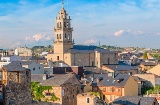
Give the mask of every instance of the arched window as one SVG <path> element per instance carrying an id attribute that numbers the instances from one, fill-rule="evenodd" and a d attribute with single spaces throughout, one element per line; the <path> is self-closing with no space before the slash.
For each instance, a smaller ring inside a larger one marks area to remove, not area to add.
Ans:
<path id="1" fill-rule="evenodd" d="M 60 37 L 61 40 L 61 33 L 59 37 Z"/>
<path id="2" fill-rule="evenodd" d="M 60 23 L 60 28 L 61 26 L 61 21 Z"/>
<path id="3" fill-rule="evenodd" d="M 58 33 L 57 35 L 57 39 L 59 39 Z"/>
<path id="4" fill-rule="evenodd" d="M 59 23 L 57 23 L 57 27 L 59 28 Z"/>
<path id="5" fill-rule="evenodd" d="M 67 28 L 69 28 L 69 25 L 67 21 L 67 26 L 66 24 Z"/>

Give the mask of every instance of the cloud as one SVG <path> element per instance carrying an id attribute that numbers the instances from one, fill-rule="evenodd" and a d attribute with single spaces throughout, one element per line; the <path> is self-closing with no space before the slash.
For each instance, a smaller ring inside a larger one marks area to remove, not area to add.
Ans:
<path id="1" fill-rule="evenodd" d="M 27 36 L 25 37 L 25 41 L 42 41 L 51 40 L 52 39 L 51 36 L 49 36 L 42 34 L 38 34 L 31 36 Z"/>
<path id="2" fill-rule="evenodd" d="M 89 39 L 84 42 L 86 44 L 93 44 L 97 43 L 97 40 L 95 39 Z"/>
<path id="3" fill-rule="evenodd" d="M 139 30 L 134 30 L 136 31 L 132 30 L 128 29 L 130 30 L 121 30 L 123 29 L 120 30 L 115 32 L 114 35 L 115 36 L 117 37 L 125 35 L 141 35 L 148 34 L 150 33 L 144 33 L 146 32 Z"/>
<path id="4" fill-rule="evenodd" d="M 120 30 L 116 32 L 115 31 L 114 36 L 120 36 L 124 34 L 125 32 L 125 30 Z"/>

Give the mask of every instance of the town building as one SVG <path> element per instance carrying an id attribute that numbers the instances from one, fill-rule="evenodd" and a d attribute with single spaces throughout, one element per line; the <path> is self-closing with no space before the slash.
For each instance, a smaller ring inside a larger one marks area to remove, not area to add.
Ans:
<path id="1" fill-rule="evenodd" d="M 110 77 L 106 78 L 97 78 L 93 81 L 91 85 L 92 87 L 92 91 L 96 92 L 100 92 L 102 96 L 106 103 L 109 103 L 120 97 L 125 96 L 138 96 L 138 85 L 137 83 L 131 75 L 125 74 L 120 74 L 118 75 L 114 78 Z"/>
<path id="2" fill-rule="evenodd" d="M 152 68 L 156 66 L 158 64 L 155 62 L 141 62 L 140 65 L 141 70 L 145 72 L 146 71 L 147 71 Z"/>
<path id="3" fill-rule="evenodd" d="M 76 99 L 77 94 L 81 93 L 81 90 L 80 83 L 76 77 L 75 78 L 74 74 L 61 74 L 47 75 L 43 74 L 45 75 L 32 75 L 31 81 L 34 82 L 38 82 L 41 84 L 39 85 L 46 86 L 52 86 L 52 89 L 50 90 L 45 90 L 43 91 L 43 95 L 48 98 L 51 98 L 51 94 L 56 94 L 54 95 L 60 99 L 60 100 L 55 101 L 54 103 L 57 103 L 63 105 L 76 105 L 77 103 L 77 97 Z M 45 101 L 44 97 L 43 99 L 40 100 Z"/>
<path id="4" fill-rule="evenodd" d="M 122 74 L 128 74 L 132 75 L 133 74 L 137 74 L 138 72 L 138 68 L 132 66 L 126 65 L 104 65 L 103 64 L 102 69 L 108 72 L 109 73 L 114 73 L 115 75 Z"/>
<path id="5" fill-rule="evenodd" d="M 15 55 L 24 56 L 32 56 L 32 52 L 31 49 L 30 49 L 26 47 L 19 47 L 21 48 L 16 48 L 14 53 Z"/>
<path id="6" fill-rule="evenodd" d="M 133 96 L 125 96 L 121 97 L 115 100 L 114 101 L 111 105 L 159 105 L 157 99 L 154 97 L 147 97 Z"/>
<path id="7" fill-rule="evenodd" d="M 48 53 L 47 58 L 47 60 L 56 61 L 63 61 L 70 66 L 97 66 L 99 69 L 102 65 L 103 64 L 118 64 L 118 58 L 117 60 L 118 54 L 118 53 L 114 51 L 110 51 L 106 49 L 99 48 L 95 46 L 94 46 L 74 45 L 74 41 L 72 35 L 73 28 L 71 26 L 71 19 L 64 8 L 64 6 L 62 6 L 62 7 L 58 14 L 58 17 L 56 17 L 56 26 L 54 29 L 54 52 L 50 53 Z"/>
<path id="8" fill-rule="evenodd" d="M 0 49 L 0 57 L 3 56 L 8 56 L 9 55 L 7 50 Z"/>
<path id="9" fill-rule="evenodd" d="M 160 76 L 160 64 L 159 64 L 154 67 L 148 70 L 147 73 L 150 73 Z"/>
<path id="10" fill-rule="evenodd" d="M 21 57 L 16 55 L 12 55 L 10 56 L 3 56 L 1 57 L 1 61 L 6 62 L 19 61 L 21 61 Z"/>
<path id="11" fill-rule="evenodd" d="M 23 65 L 21 66 L 27 68 L 31 70 L 31 74 L 44 74 L 44 66 L 41 64 L 35 61 L 14 61 L 9 64 L 10 65 L 18 65 L 16 64 Z"/>
<path id="12" fill-rule="evenodd" d="M 155 87 L 156 85 L 160 85 L 160 77 L 154 74 L 150 73 L 146 73 L 144 74 L 135 74 L 132 76 L 136 76 L 140 78 L 141 79 L 145 80 L 145 86 L 148 87 Z"/>
<path id="13" fill-rule="evenodd" d="M 3 95 L 3 100 L 4 98 L 3 104 L 6 105 L 31 105 L 31 93 L 30 89 L 31 79 L 31 74 L 30 70 L 25 68 L 20 65 L 16 64 L 18 65 L 4 65 L 6 66 L 2 67 L 1 73 L 2 71 L 2 78 L 1 82 L 4 86 L 2 91 Z"/>
<path id="14" fill-rule="evenodd" d="M 80 94 L 77 95 L 77 105 L 105 105 L 103 101 L 99 99 L 101 97 L 98 97 L 89 92 L 88 93 L 84 93 Z"/>

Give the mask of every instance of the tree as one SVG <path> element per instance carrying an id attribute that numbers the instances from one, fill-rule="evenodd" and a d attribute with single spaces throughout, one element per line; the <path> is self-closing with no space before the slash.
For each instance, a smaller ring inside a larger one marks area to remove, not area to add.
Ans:
<path id="1" fill-rule="evenodd" d="M 148 59 L 148 57 L 147 52 L 144 52 L 143 57 L 144 59 Z"/>

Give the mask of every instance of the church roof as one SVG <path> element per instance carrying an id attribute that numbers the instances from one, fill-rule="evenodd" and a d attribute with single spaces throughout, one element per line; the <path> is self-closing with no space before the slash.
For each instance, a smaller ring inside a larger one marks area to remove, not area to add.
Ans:
<path id="1" fill-rule="evenodd" d="M 73 49 L 78 50 L 95 50 L 95 49 L 99 47 L 95 46 L 89 45 L 90 46 L 84 45 L 74 45 Z"/>

